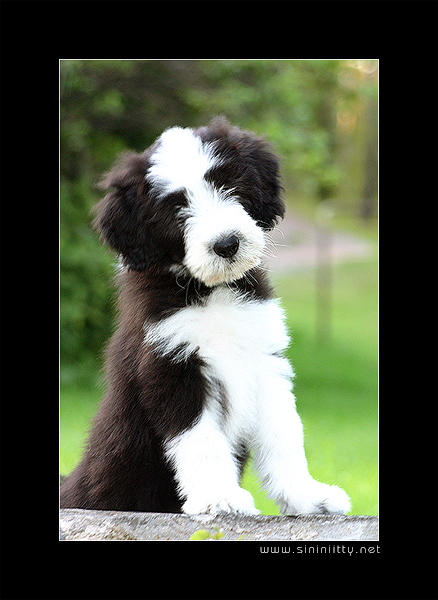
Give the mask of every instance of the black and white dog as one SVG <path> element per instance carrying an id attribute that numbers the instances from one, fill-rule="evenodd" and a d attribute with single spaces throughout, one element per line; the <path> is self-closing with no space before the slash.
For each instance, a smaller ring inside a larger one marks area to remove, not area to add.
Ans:
<path id="1" fill-rule="evenodd" d="M 292 370 L 284 354 L 289 342 L 281 308 L 260 265 L 266 247 L 267 233 L 285 213 L 280 194 L 278 162 L 266 143 L 252 134 L 230 126 L 226 120 L 220 118 L 201 129 L 170 128 L 143 154 L 126 153 L 101 184 L 110 192 L 97 206 L 95 224 L 105 241 L 121 256 L 122 266 L 118 275 L 120 319 L 107 353 L 108 391 L 96 416 L 83 460 L 61 486 L 61 507 L 142 511 L 199 513 L 231 512 L 257 514 L 251 494 L 238 485 L 249 451 L 261 481 L 283 514 L 346 513 L 351 506 L 347 495 L 342 489 L 315 481 L 309 474 L 304 451 L 302 427 L 292 392 Z"/>

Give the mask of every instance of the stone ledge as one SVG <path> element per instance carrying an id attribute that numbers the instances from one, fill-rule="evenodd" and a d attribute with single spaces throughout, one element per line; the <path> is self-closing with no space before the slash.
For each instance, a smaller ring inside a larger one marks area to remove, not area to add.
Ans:
<path id="1" fill-rule="evenodd" d="M 345 541 L 378 541 L 378 516 L 321 516 L 317 515 L 303 516 L 246 516 L 222 514 L 216 516 L 204 514 L 198 515 L 105 511 L 94 511 L 78 509 L 61 509 L 60 514 L 60 539 L 68 541 L 187 541 L 196 531 L 205 530 L 214 534 L 218 529 L 224 535 L 220 538 L 225 541 Z"/>

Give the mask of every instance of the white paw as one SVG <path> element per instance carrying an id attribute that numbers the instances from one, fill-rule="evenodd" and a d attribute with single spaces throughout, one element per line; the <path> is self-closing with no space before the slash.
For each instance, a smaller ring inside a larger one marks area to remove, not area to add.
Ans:
<path id="1" fill-rule="evenodd" d="M 351 508 L 350 500 L 345 491 L 335 485 L 329 485 L 312 480 L 311 482 L 294 490 L 293 494 L 287 496 L 281 504 L 281 510 L 282 514 L 290 515 L 303 514 L 346 514 Z"/>
<path id="2" fill-rule="evenodd" d="M 205 513 L 216 514 L 222 512 L 229 513 L 236 512 L 242 514 L 253 515 L 260 514 L 259 510 L 255 508 L 252 496 L 248 491 L 238 487 L 234 489 L 226 492 L 220 495 L 214 495 L 213 497 L 206 491 L 200 494 L 190 494 L 187 500 L 182 507 L 184 513 L 193 514 Z"/>

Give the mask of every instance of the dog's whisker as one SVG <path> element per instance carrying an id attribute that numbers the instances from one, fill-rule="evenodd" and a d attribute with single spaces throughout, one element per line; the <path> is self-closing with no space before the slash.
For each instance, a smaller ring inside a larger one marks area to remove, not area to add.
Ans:
<path id="1" fill-rule="evenodd" d="M 181 285 L 179 281 L 180 274 L 178 272 L 175 276 L 175 281 L 179 288 L 180 287 L 181 289 L 185 289 L 187 285 L 188 284 Z"/>
<path id="2" fill-rule="evenodd" d="M 247 276 L 249 283 L 251 283 L 251 282 L 257 285 L 257 280 L 254 275 L 250 272 L 247 272 L 246 276 Z"/>
<path id="3" fill-rule="evenodd" d="M 284 233 L 277 225 L 276 227 L 275 225 L 274 230 L 279 232 L 283 237 L 284 239 L 285 235 Z"/>
<path id="4" fill-rule="evenodd" d="M 266 272 L 272 272 L 272 269 L 269 269 L 268 267 L 261 265 L 259 265 L 258 269 L 263 271 Z"/>
<path id="5" fill-rule="evenodd" d="M 188 297 L 190 284 L 193 278 L 191 277 L 190 277 L 186 285 L 186 290 L 185 305 L 188 306 Z"/>
<path id="6" fill-rule="evenodd" d="M 282 244 L 277 243 L 276 246 L 277 247 L 285 248 L 289 249 L 293 249 L 293 246 L 292 245 Z"/>
<path id="7" fill-rule="evenodd" d="M 263 256 L 266 257 L 278 258 L 278 255 L 276 254 L 272 251 L 265 248 L 263 252 Z"/>

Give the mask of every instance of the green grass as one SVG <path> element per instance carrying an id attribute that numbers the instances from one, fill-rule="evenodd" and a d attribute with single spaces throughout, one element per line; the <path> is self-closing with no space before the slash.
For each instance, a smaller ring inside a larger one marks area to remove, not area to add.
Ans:
<path id="1" fill-rule="evenodd" d="M 282 299 L 293 340 L 288 352 L 296 374 L 294 387 L 298 410 L 304 425 L 306 453 L 310 472 L 317 480 L 341 486 L 350 496 L 352 501 L 352 514 L 372 515 L 377 513 L 377 276 L 377 260 L 362 263 L 346 264 L 334 268 L 333 279 L 331 341 L 323 345 L 316 344 L 315 276 L 312 270 L 294 272 L 275 281 L 277 294 Z M 101 392 L 98 386 L 83 387 L 64 387 L 61 391 L 60 420 L 60 473 L 69 473 L 79 460 L 91 418 L 95 412 Z M 259 488 L 257 480 L 249 465 L 244 474 L 243 486 L 253 494 L 257 507 L 265 514 L 278 514 L 278 509 Z"/>
<path id="2" fill-rule="evenodd" d="M 60 403 L 60 473 L 64 475 L 68 474 L 76 465 L 80 459 L 90 425 L 90 421 L 96 412 L 98 403 L 101 397 L 101 392 L 98 386 L 89 385 L 87 386 L 61 386 Z"/>

